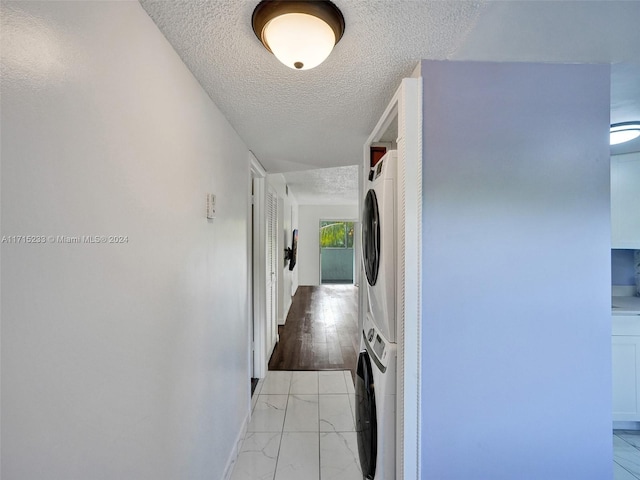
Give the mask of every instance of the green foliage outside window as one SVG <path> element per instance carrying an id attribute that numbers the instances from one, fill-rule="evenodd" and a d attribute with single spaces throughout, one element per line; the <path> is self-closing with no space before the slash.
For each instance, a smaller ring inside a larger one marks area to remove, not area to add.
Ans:
<path id="1" fill-rule="evenodd" d="M 321 248 L 353 248 L 354 228 L 354 222 L 349 222 L 320 221 L 320 244 Z"/>

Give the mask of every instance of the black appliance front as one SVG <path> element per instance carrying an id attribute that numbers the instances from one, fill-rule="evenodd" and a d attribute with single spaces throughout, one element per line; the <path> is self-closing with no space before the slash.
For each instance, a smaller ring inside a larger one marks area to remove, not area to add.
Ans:
<path id="1" fill-rule="evenodd" d="M 378 274 L 380 258 L 380 228 L 378 204 L 376 195 L 374 190 L 370 189 L 367 193 L 364 204 L 362 224 L 362 237 L 363 263 L 368 283 L 372 286 L 376 284 Z"/>
<path id="2" fill-rule="evenodd" d="M 376 408 L 373 374 L 370 360 L 368 352 L 362 351 L 359 355 L 357 367 L 356 382 L 356 426 L 359 455 L 362 472 L 365 479 L 374 479 L 376 467 L 377 445 L 377 431 Z"/>

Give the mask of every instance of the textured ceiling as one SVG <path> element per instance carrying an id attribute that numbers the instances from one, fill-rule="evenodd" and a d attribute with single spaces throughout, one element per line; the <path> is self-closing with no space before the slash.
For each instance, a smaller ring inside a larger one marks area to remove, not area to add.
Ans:
<path id="1" fill-rule="evenodd" d="M 141 0 L 141 4 L 268 172 L 289 172 L 322 168 L 325 175 L 343 173 L 324 168 L 354 165 L 361 161 L 363 144 L 402 79 L 410 74 L 420 59 L 612 63 L 612 122 L 640 119 L 640 1 L 573 1 L 333 0 L 343 13 L 346 25 L 345 34 L 328 59 L 314 70 L 295 71 L 283 65 L 261 45 L 251 29 L 251 14 L 259 0 L 160 0 Z M 304 178 L 287 175 L 296 198 L 303 196 Z M 308 174 L 310 191 L 319 189 L 318 174 Z"/>
<path id="2" fill-rule="evenodd" d="M 287 184 L 300 205 L 315 205 L 319 204 L 336 205 L 348 205 L 357 204 L 358 184 L 358 166 L 349 166 L 291 172 L 284 174 Z"/>
<path id="3" fill-rule="evenodd" d="M 421 58 L 447 58 L 457 49 L 477 19 L 480 9 L 477 2 L 427 2 L 376 0 L 335 0 L 345 18 L 346 28 L 344 36 L 326 61 L 313 70 L 295 71 L 283 65 L 263 47 L 251 29 L 251 15 L 258 1 L 227 0 L 213 1 L 188 0 L 183 2 L 143 0 L 142 5 L 265 168 L 271 173 L 356 164 L 361 160 L 363 144 L 404 76 L 409 75 Z"/>

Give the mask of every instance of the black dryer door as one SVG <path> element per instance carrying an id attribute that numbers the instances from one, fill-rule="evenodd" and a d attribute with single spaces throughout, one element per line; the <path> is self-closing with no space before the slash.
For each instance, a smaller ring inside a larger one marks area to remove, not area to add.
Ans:
<path id="1" fill-rule="evenodd" d="M 356 382 L 356 426 L 359 455 L 362 473 L 365 479 L 374 479 L 376 467 L 377 445 L 377 433 L 376 408 L 374 384 L 371 364 L 368 352 L 362 351 L 359 355 L 357 367 Z"/>
<path id="2" fill-rule="evenodd" d="M 364 203 L 362 223 L 362 255 L 364 267 L 368 283 L 372 286 L 376 284 L 378 274 L 380 257 L 380 229 L 379 212 L 377 198 L 374 190 L 369 188 Z"/>

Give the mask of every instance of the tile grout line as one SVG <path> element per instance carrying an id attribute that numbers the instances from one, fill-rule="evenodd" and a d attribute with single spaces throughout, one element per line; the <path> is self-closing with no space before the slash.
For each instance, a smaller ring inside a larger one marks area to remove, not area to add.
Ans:
<path id="1" fill-rule="evenodd" d="M 614 436 L 619 437 L 617 438 L 621 440 L 630 446 L 636 449 L 637 450 L 639 450 L 638 447 L 637 447 L 628 441 L 624 438 L 614 433 Z"/>
<path id="2" fill-rule="evenodd" d="M 640 480 L 640 477 L 639 477 L 633 472 L 618 462 L 614 459 L 614 463 L 616 464 L 624 470 L 626 471 L 633 477 Z M 628 445 L 632 447 L 637 450 L 640 450 L 640 449 L 624 438 L 614 433 L 614 436 L 626 443 Z M 615 456 L 615 452 L 614 450 L 614 454 Z"/>
<path id="3" fill-rule="evenodd" d="M 277 452 L 273 480 L 277 480 L 277 470 L 280 463 L 280 456 L 282 453 L 282 446 L 283 438 L 285 433 L 284 428 L 290 411 L 288 409 L 291 404 L 292 389 L 293 383 L 293 370 L 289 373 L 291 374 L 288 386 L 287 400 L 285 406 L 285 413 L 282 424 L 280 434 L 281 436 Z M 316 392 L 318 421 L 317 425 L 318 431 L 318 451 L 317 455 L 318 461 L 318 479 L 322 480 L 322 472 L 321 465 L 322 461 L 321 444 L 322 433 L 320 426 L 320 399 L 322 395 L 320 391 L 320 371 L 316 371 L 316 378 L 317 394 Z M 355 420 L 353 417 L 353 412 L 350 407 L 349 396 L 351 395 L 346 384 L 347 380 L 343 369 L 342 380 L 347 390 L 339 394 L 335 393 L 331 394 L 327 393 L 326 395 L 341 396 L 347 396 L 348 408 L 350 416 L 355 425 Z"/>
<path id="4" fill-rule="evenodd" d="M 621 464 L 614 460 L 614 463 L 618 465 L 621 468 L 626 471 L 633 477 L 637 479 L 640 478 L 631 471 L 629 470 Z"/>
<path id="5" fill-rule="evenodd" d="M 289 396 L 291 388 L 291 380 L 289 383 L 289 387 L 287 395 L 287 401 L 285 405 L 285 413 L 282 424 L 281 429 L 280 436 L 280 440 L 276 457 L 276 464 L 275 464 L 273 480 L 275 480 L 277 475 L 277 470 L 280 457 L 282 442 L 284 434 L 284 426 L 286 419 L 289 402 Z"/>

